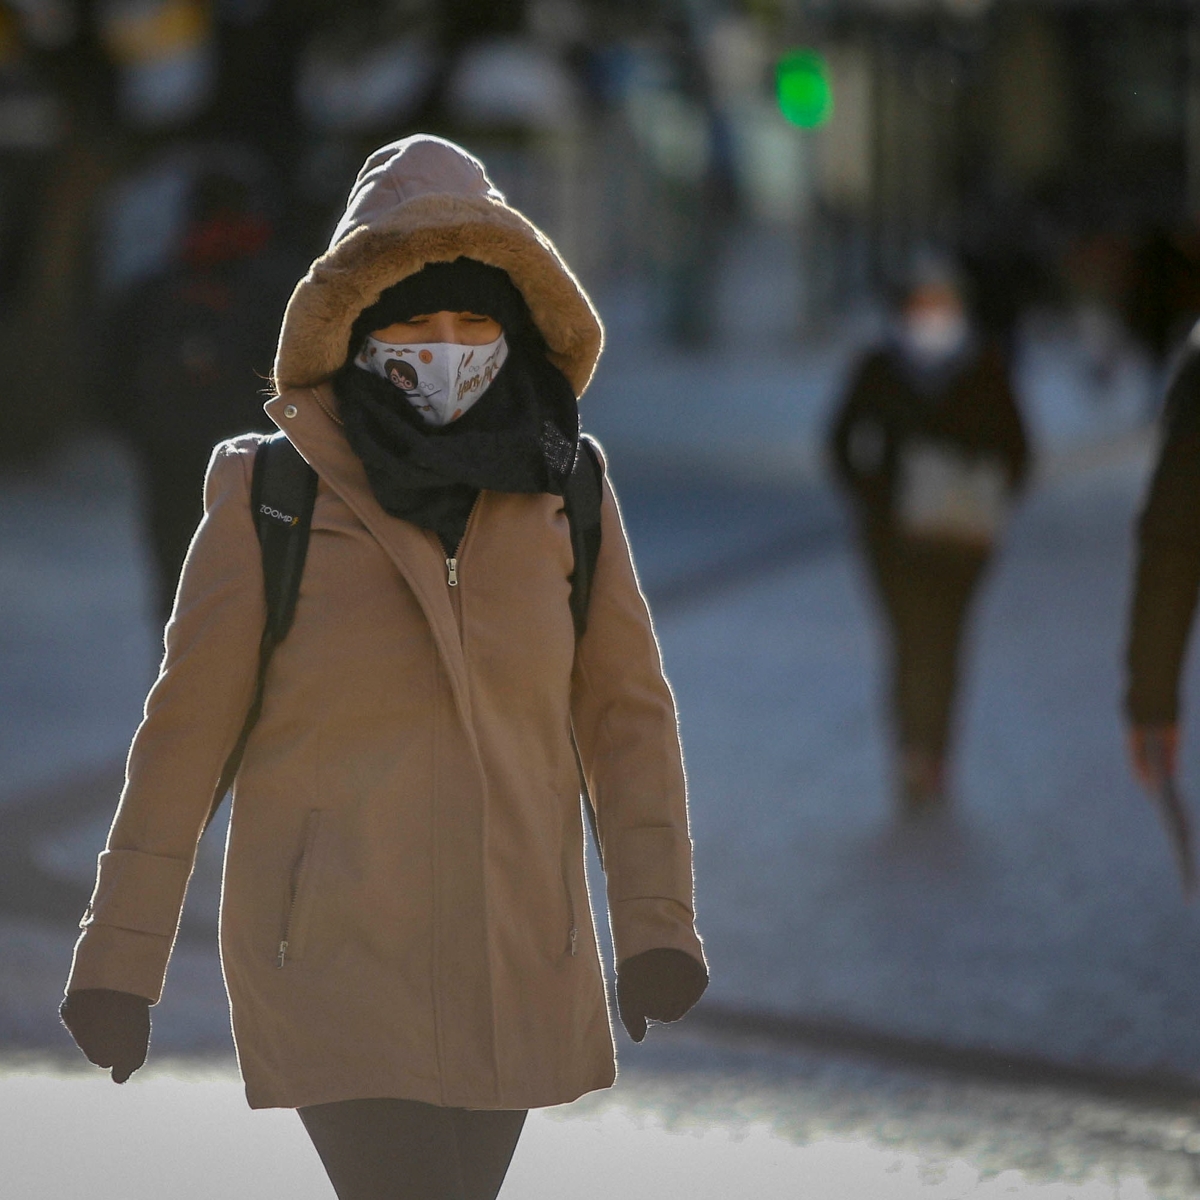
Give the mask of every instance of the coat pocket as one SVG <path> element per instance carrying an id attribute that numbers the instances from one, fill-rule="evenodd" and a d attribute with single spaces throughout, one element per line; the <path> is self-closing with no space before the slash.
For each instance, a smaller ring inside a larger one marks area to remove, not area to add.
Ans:
<path id="1" fill-rule="evenodd" d="M 287 963 L 301 960 L 304 954 L 313 900 L 317 861 L 324 810 L 312 809 L 307 814 L 301 848 L 292 870 L 276 959 L 276 967 L 283 968 Z"/>

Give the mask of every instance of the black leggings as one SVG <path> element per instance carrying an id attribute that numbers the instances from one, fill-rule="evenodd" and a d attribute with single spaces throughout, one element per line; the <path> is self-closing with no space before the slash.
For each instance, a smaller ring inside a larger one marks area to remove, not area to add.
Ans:
<path id="1" fill-rule="evenodd" d="M 308 1106 L 297 1110 L 320 1157 L 339 1200 L 493 1200 L 501 1188 L 527 1114 L 525 1110 L 482 1111 L 440 1107 L 416 1101 L 396 1099 L 362 1099 Z"/>

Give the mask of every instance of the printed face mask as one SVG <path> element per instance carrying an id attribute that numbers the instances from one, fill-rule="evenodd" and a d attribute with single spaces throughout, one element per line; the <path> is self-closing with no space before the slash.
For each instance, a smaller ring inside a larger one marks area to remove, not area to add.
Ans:
<path id="1" fill-rule="evenodd" d="M 368 336 L 354 361 L 356 366 L 380 375 L 396 387 L 430 425 L 446 425 L 464 414 L 485 392 L 506 360 L 509 351 L 503 332 L 499 338 L 488 344 L 471 346 L 454 343 L 392 344 Z"/>

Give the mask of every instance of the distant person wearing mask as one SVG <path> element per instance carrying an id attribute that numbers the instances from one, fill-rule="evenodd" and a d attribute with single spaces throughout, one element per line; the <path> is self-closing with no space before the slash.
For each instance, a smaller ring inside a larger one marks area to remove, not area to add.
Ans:
<path id="1" fill-rule="evenodd" d="M 927 261 L 901 296 L 892 333 L 883 345 L 867 353 L 856 370 L 831 432 L 832 458 L 837 475 L 850 494 L 870 574 L 883 609 L 891 648 L 891 709 L 897 748 L 897 792 L 902 809 L 909 815 L 941 808 L 946 796 L 946 764 L 964 621 L 1013 495 L 1027 475 L 1029 454 L 1023 422 L 1010 388 L 1006 364 L 998 346 L 981 339 L 972 328 L 961 288 L 951 268 Z"/>
<path id="2" fill-rule="evenodd" d="M 1138 555 L 1128 641 L 1126 711 L 1130 729 L 1130 751 L 1133 770 L 1142 785 L 1156 791 L 1176 772 L 1179 742 L 1179 680 L 1200 587 L 1200 328 L 1195 327 L 1167 395 L 1160 455 L 1137 528 Z"/>

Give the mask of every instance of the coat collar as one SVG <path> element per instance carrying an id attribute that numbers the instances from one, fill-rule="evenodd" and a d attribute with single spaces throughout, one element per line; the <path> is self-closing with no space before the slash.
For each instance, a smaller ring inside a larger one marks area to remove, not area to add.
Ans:
<path id="1" fill-rule="evenodd" d="M 448 591 L 443 557 L 429 533 L 384 511 L 373 494 L 364 467 L 342 432 L 332 385 L 325 383 L 312 387 L 289 389 L 267 402 L 264 409 L 327 486 L 339 495 L 388 555 L 410 587 L 422 609 L 449 676 L 458 707 L 468 730 L 472 729 L 466 665 L 457 623 Z"/>

